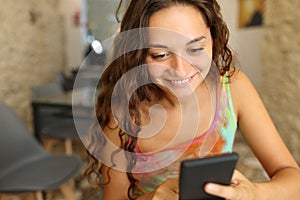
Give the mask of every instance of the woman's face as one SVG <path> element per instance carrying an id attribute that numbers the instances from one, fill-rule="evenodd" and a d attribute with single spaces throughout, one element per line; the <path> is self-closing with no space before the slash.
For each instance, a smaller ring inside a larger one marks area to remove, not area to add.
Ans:
<path id="1" fill-rule="evenodd" d="M 212 42 L 210 30 L 207 26 L 200 12 L 195 7 L 191 6 L 176 5 L 159 11 L 153 14 L 149 20 L 149 47 L 146 60 L 151 77 L 153 82 L 166 91 L 166 88 L 172 91 L 179 97 L 184 97 L 193 94 L 203 81 L 208 73 L 211 65 L 212 51 Z"/>

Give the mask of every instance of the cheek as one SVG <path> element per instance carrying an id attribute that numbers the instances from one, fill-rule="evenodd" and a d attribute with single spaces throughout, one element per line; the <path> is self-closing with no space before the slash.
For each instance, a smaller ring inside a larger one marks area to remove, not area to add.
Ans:
<path id="1" fill-rule="evenodd" d="M 203 71 L 207 71 L 210 68 L 211 64 L 211 56 L 209 54 L 205 53 L 202 54 L 191 58 L 189 58 L 189 62 L 194 66 L 201 72 Z"/>
<path id="2" fill-rule="evenodd" d="M 148 66 L 148 70 L 152 79 L 156 79 L 161 77 L 168 67 L 164 65 L 155 63 L 150 63 L 146 66 Z"/>

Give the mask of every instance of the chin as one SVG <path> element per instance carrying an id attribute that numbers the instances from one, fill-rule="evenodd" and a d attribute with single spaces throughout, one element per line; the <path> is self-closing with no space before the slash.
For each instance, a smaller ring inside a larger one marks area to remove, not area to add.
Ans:
<path id="1" fill-rule="evenodd" d="M 182 99 L 189 98 L 195 95 L 195 90 L 191 89 L 192 88 L 186 89 L 182 89 L 182 88 L 179 90 L 173 90 L 173 92 L 175 95 L 179 100 Z"/>

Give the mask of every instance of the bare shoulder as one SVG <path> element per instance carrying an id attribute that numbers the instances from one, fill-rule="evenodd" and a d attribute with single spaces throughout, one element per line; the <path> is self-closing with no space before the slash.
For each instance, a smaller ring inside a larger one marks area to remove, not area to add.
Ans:
<path id="1" fill-rule="evenodd" d="M 278 171 L 288 166 L 297 167 L 297 165 L 288 150 L 280 136 L 274 124 L 259 95 L 249 79 L 242 71 L 237 71 L 230 79 L 230 86 L 233 104 L 237 116 L 238 126 L 249 145 L 271 178 Z"/>
<path id="2" fill-rule="evenodd" d="M 248 107 L 255 106 L 256 103 L 260 104 L 261 100 L 254 86 L 250 80 L 245 73 L 239 70 L 238 69 L 230 78 L 230 88 L 231 92 L 232 100 L 236 114 L 241 114 L 241 110 L 243 110 Z M 251 104 L 249 103 L 252 102 Z"/>
<path id="3" fill-rule="evenodd" d="M 253 86 L 247 75 L 243 72 L 239 70 L 237 70 L 230 78 L 230 82 L 231 88 L 233 91 L 234 92 L 242 92 L 246 89 L 253 89 Z"/>

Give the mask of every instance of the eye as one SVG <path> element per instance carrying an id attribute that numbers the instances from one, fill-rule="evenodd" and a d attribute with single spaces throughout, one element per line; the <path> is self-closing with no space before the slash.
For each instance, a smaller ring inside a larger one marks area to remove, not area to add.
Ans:
<path id="1" fill-rule="evenodd" d="M 193 47 L 189 48 L 186 50 L 189 55 L 199 55 L 197 54 L 203 53 L 201 52 L 205 49 L 204 48 L 199 46 L 197 47 Z"/>
<path id="2" fill-rule="evenodd" d="M 170 56 L 170 54 L 166 52 L 163 52 L 159 53 L 150 53 L 151 60 L 152 59 L 158 61 L 162 61 L 166 59 Z"/>

